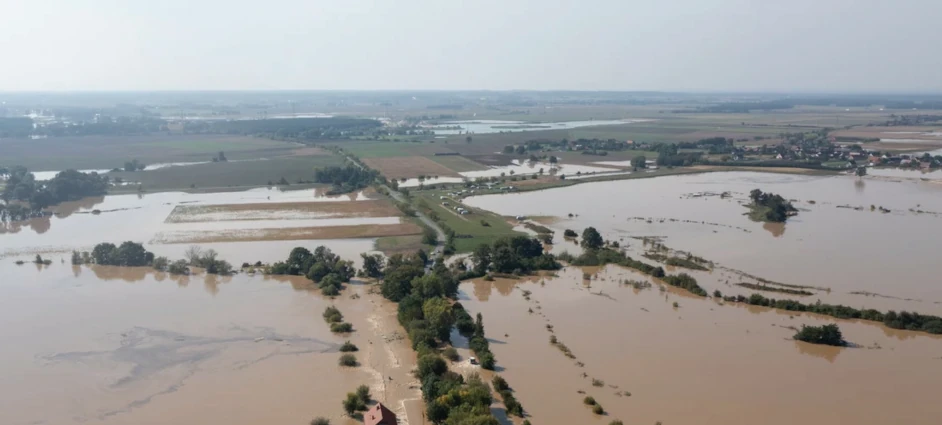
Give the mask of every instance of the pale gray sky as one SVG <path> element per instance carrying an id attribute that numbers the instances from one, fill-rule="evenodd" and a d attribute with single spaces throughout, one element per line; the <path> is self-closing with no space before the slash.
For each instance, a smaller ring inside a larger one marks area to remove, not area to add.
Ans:
<path id="1" fill-rule="evenodd" d="M 942 0 L 481 0 L 467 1 L 431 0 L 0 0 L 0 90 L 385 89 L 530 89 L 710 91 L 881 91 L 942 92 Z"/>

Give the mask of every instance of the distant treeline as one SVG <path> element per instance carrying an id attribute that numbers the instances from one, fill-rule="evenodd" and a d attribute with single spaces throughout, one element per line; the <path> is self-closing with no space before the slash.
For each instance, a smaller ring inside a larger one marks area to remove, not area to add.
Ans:
<path id="1" fill-rule="evenodd" d="M 31 118 L 26 117 L 8 118 L 0 117 L 0 138 L 23 138 L 27 137 L 32 133 L 33 127 L 33 122 Z"/>
<path id="2" fill-rule="evenodd" d="M 942 109 L 942 99 L 938 96 L 911 96 L 903 97 L 889 96 L 885 97 L 877 96 L 843 96 L 839 97 L 806 97 L 747 102 L 725 102 L 693 109 L 674 110 L 673 113 L 749 113 L 753 111 L 766 111 L 790 109 L 800 105 L 846 107 L 882 107 L 888 109 L 920 109 L 924 110 L 935 109 Z"/>
<path id="3" fill-rule="evenodd" d="M 306 118 L 215 121 L 193 121 L 185 123 L 184 131 L 188 133 L 211 133 L 253 135 L 268 137 L 285 140 L 311 141 L 329 139 L 345 139 L 355 136 L 373 135 L 373 131 L 381 127 L 382 123 L 377 120 L 339 117 L 328 118 Z"/>

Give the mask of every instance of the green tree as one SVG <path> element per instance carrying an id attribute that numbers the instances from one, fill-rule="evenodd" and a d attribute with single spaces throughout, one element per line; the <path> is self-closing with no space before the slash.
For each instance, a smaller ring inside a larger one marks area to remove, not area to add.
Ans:
<path id="1" fill-rule="evenodd" d="M 858 166 L 855 172 L 855 173 L 857 177 L 862 177 L 867 175 L 867 171 L 866 167 L 862 166 L 859 167 Z"/>
<path id="2" fill-rule="evenodd" d="M 449 302 L 442 298 L 432 298 L 425 301 L 423 305 L 423 314 L 427 323 L 428 328 L 440 341 L 450 341 L 449 335 L 454 322 L 454 318 L 451 306 Z"/>
<path id="3" fill-rule="evenodd" d="M 503 152 L 505 154 L 513 154 L 515 150 L 514 146 L 512 145 L 508 145 L 504 147 Z"/>
<path id="4" fill-rule="evenodd" d="M 550 156 L 549 159 L 549 163 L 552 164 L 557 164 L 558 162 L 558 158 L 555 156 Z"/>
<path id="5" fill-rule="evenodd" d="M 646 162 L 647 160 L 645 156 L 641 155 L 632 159 L 631 164 L 634 167 L 642 169 L 646 168 Z"/>
<path id="6" fill-rule="evenodd" d="M 593 227 L 589 227 L 584 230 L 580 244 L 584 248 L 594 250 L 601 248 L 604 244 L 604 240 L 598 231 Z"/>
<path id="7" fill-rule="evenodd" d="M 363 272 L 367 277 L 376 278 L 381 278 L 383 275 L 383 270 L 385 266 L 383 256 L 379 254 L 368 255 L 367 253 L 360 253 L 363 260 Z"/>

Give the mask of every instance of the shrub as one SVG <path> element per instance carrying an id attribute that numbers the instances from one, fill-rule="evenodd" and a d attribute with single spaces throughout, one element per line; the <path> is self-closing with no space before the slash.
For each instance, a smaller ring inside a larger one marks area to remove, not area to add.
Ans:
<path id="1" fill-rule="evenodd" d="M 330 327 L 331 332 L 338 333 L 348 333 L 353 331 L 352 324 L 344 322 L 342 323 L 332 323 Z"/>
<path id="2" fill-rule="evenodd" d="M 310 422 L 310 425 L 330 425 L 330 421 L 327 419 L 323 417 L 317 417 Z"/>
<path id="3" fill-rule="evenodd" d="M 570 238 L 577 238 L 578 236 L 578 234 L 574 231 L 570 229 L 565 229 L 564 234 L 565 237 Z"/>
<path id="4" fill-rule="evenodd" d="M 603 387 L 605 383 L 601 380 L 593 378 L 592 381 L 592 386 L 597 387 Z"/>
<path id="5" fill-rule="evenodd" d="M 323 318 L 329 323 L 337 323 L 342 322 L 343 316 L 341 312 L 337 308 L 333 306 L 328 306 L 325 310 L 323 314 Z"/>
<path id="6" fill-rule="evenodd" d="M 595 399 L 591 396 L 586 396 L 583 401 L 585 405 L 596 405 L 597 403 Z"/>
<path id="7" fill-rule="evenodd" d="M 449 347 L 444 350 L 444 356 L 448 359 L 454 362 L 459 360 L 459 355 L 457 351 L 454 347 Z"/>
<path id="8" fill-rule="evenodd" d="M 593 413 L 600 415 L 604 414 L 605 412 L 603 408 L 600 404 L 595 404 L 592 409 Z"/>
<path id="9" fill-rule="evenodd" d="M 363 404 L 368 404 L 371 400 L 370 388 L 366 385 L 360 385 L 356 390 L 356 394 L 358 398 Z"/>
<path id="10" fill-rule="evenodd" d="M 500 392 L 509 390 L 510 388 L 508 384 L 505 379 L 498 375 L 495 375 L 492 381 L 493 386 L 496 391 Z"/>
<path id="11" fill-rule="evenodd" d="M 352 354 L 347 353 L 340 356 L 339 363 L 340 366 L 352 367 L 356 367 L 358 364 L 356 357 Z"/>
<path id="12" fill-rule="evenodd" d="M 610 422 L 609 425 L 624 425 L 622 421 L 617 419 Z"/>
<path id="13" fill-rule="evenodd" d="M 331 296 L 331 297 L 339 295 L 340 290 L 337 286 L 333 285 L 326 285 L 322 287 L 322 293 L 326 296 Z"/>
<path id="14" fill-rule="evenodd" d="M 169 264 L 167 268 L 167 272 L 173 275 L 189 275 L 189 270 L 187 261 L 181 259 Z"/>
<path id="15" fill-rule="evenodd" d="M 556 336 L 555 335 L 551 335 L 550 338 L 550 343 L 553 344 L 557 344 L 558 340 Z"/>
<path id="16" fill-rule="evenodd" d="M 347 341 L 340 347 L 339 351 L 342 352 L 354 352 L 358 351 L 358 347 L 349 341 Z"/>
<path id="17" fill-rule="evenodd" d="M 153 261 L 152 265 L 155 270 L 160 271 L 166 271 L 170 263 L 168 258 L 162 256 L 160 257 L 156 257 Z M 77 251 L 73 253 L 73 258 L 72 262 L 75 263 Z"/>
<path id="18" fill-rule="evenodd" d="M 346 399 L 342 403 L 343 407 L 345 411 L 349 416 L 353 416 L 354 413 L 358 411 L 363 411 L 367 410 L 367 406 L 359 399 L 355 393 L 348 393 Z"/>

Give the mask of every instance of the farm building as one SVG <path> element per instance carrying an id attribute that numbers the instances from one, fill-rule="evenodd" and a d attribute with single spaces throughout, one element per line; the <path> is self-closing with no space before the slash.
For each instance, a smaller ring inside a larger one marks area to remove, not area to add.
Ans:
<path id="1" fill-rule="evenodd" d="M 383 405 L 378 403 L 368 410 L 363 416 L 365 425 L 397 425 L 397 419 L 395 414 Z"/>

